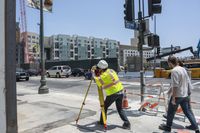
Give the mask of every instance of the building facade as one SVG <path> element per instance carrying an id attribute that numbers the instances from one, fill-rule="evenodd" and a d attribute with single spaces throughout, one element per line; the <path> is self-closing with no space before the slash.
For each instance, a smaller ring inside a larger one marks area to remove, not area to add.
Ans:
<path id="1" fill-rule="evenodd" d="M 40 51 L 39 38 L 39 34 L 31 32 L 27 32 L 27 40 L 28 52 L 29 62 L 38 62 L 40 59 Z"/>
<path id="2" fill-rule="evenodd" d="M 59 60 L 63 61 L 70 60 L 82 60 L 89 59 L 108 58 L 118 58 L 119 54 L 119 43 L 118 41 L 105 38 L 105 39 L 98 38 L 92 37 L 87 37 L 75 35 L 71 36 L 69 35 L 65 35 L 59 34 L 57 35 L 53 35 L 50 37 L 49 38 L 50 41 L 49 41 L 51 48 L 51 60 Z"/>
<path id="3" fill-rule="evenodd" d="M 120 59 L 120 65 L 124 66 L 127 62 L 127 58 L 129 57 L 140 56 L 137 47 L 130 46 L 126 45 L 120 45 L 120 56 L 119 61 Z M 154 55 L 154 54 L 153 50 L 149 50 L 147 51 L 143 51 L 143 56 L 145 59 L 151 57 L 155 56 Z"/>

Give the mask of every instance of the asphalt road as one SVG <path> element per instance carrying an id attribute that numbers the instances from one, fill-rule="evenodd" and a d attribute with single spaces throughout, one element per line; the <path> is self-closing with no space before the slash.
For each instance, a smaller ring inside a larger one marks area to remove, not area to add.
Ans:
<path id="1" fill-rule="evenodd" d="M 85 95 L 87 89 L 90 82 L 90 80 L 85 80 L 84 77 L 71 77 L 67 78 L 46 78 L 47 82 L 47 86 L 49 87 L 50 92 L 52 91 L 50 90 L 56 91 L 60 91 L 64 93 L 69 93 Z M 134 95 L 136 94 L 140 94 L 140 78 L 134 78 L 126 77 L 124 78 L 120 78 L 124 86 L 124 87 L 127 91 L 129 93 L 128 98 L 130 98 L 130 100 L 140 100 L 141 97 L 138 95 Z M 168 79 L 157 78 L 153 78 L 149 77 L 151 78 L 145 78 L 145 84 L 158 84 L 162 82 L 165 87 L 164 86 L 164 91 L 167 91 L 169 87 L 170 80 Z M 200 80 L 192 80 L 192 85 L 193 83 L 194 88 L 192 91 L 192 100 L 195 102 L 200 102 L 200 98 L 199 94 L 200 90 Z M 16 83 L 19 84 L 23 85 L 27 87 L 32 86 L 38 86 L 39 89 L 40 83 L 40 76 L 36 76 L 38 77 L 30 77 L 30 80 L 28 81 L 21 81 Z M 96 96 L 97 94 L 97 87 L 95 83 L 93 81 L 91 87 L 89 91 L 89 95 L 93 95 Z M 200 104 L 194 104 L 195 109 L 197 107 L 199 107 L 200 109 Z M 146 87 L 147 89 L 149 88 L 147 87 Z"/>

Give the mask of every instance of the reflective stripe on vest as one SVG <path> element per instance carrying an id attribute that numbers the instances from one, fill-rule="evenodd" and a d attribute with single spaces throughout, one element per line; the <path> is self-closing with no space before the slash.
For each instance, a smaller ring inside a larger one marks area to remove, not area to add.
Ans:
<path id="1" fill-rule="evenodd" d="M 114 85 L 115 85 L 121 81 L 118 80 L 105 86 L 102 86 L 102 89 L 106 89 L 113 86 Z"/>
<path id="2" fill-rule="evenodd" d="M 120 82 L 119 80 L 115 81 L 115 79 L 113 75 L 112 76 L 113 70 L 111 70 L 110 69 L 109 74 L 113 82 L 105 86 L 104 87 L 104 82 L 101 77 L 98 77 L 98 78 L 102 85 L 102 89 L 106 89 L 112 87 L 114 85 L 115 85 Z"/>
<path id="3" fill-rule="evenodd" d="M 98 77 L 99 80 L 102 85 L 104 84 L 104 81 L 100 78 L 102 77 Z"/>
<path id="4" fill-rule="evenodd" d="M 113 82 L 115 82 L 114 76 L 112 75 L 113 71 L 114 70 L 110 70 L 109 73 L 110 76 Z"/>

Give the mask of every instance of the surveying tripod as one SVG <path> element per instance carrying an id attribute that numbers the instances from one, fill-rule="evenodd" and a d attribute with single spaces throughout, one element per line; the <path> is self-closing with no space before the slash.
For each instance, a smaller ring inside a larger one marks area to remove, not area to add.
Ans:
<path id="1" fill-rule="evenodd" d="M 98 87 L 98 92 L 100 104 L 101 109 L 101 113 L 103 120 L 104 128 L 106 131 L 107 127 L 106 120 L 106 116 L 104 106 L 104 99 L 103 90 L 102 89 Z M 87 90 L 83 101 L 79 112 L 78 116 L 76 120 L 76 126 L 78 123 L 78 119 L 79 121 L 80 117 L 83 107 L 85 104 L 86 99 L 90 88 L 91 88 L 91 86 L 93 79 L 91 79 L 89 85 L 88 84 L 88 89 Z"/>

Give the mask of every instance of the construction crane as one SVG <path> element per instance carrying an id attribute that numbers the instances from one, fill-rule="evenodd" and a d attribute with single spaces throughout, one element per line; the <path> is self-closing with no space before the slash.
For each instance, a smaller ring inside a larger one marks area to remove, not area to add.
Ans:
<path id="1" fill-rule="evenodd" d="M 26 15 L 25 0 L 19 0 L 20 4 L 19 2 L 20 6 L 20 10 L 21 24 L 20 22 L 21 26 L 21 33 L 22 37 L 21 41 L 24 47 L 24 63 L 29 63 L 29 57 L 28 50 L 27 35 L 27 24 Z"/>
<path id="2" fill-rule="evenodd" d="M 154 58 L 159 59 L 162 57 L 168 56 L 174 54 L 182 52 L 187 50 L 191 50 L 190 51 L 194 56 L 193 48 L 192 47 L 188 47 L 186 48 L 177 50 L 166 53 L 159 55 L 155 56 L 157 57 L 152 57 L 145 59 L 148 61 L 154 60 Z"/>

